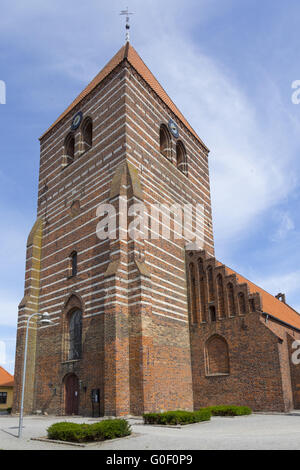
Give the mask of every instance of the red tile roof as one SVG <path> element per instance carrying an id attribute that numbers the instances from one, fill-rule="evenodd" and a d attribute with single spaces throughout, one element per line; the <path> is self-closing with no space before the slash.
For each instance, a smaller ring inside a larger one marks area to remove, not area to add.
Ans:
<path id="1" fill-rule="evenodd" d="M 0 387 L 13 387 L 14 385 L 14 377 L 9 373 L 2 367 L 0 365 Z"/>
<path id="2" fill-rule="evenodd" d="M 271 315 L 277 319 L 290 325 L 300 330 L 300 315 L 293 308 L 281 301 L 276 298 L 272 295 L 242 276 L 231 269 L 229 267 L 225 266 L 228 274 L 235 274 L 239 283 L 247 283 L 249 287 L 250 293 L 254 293 L 258 292 L 261 296 L 262 302 L 262 308 L 264 312 Z"/>
<path id="3" fill-rule="evenodd" d="M 102 80 L 108 76 L 110 72 L 119 65 L 125 58 L 135 69 L 147 83 L 170 109 L 174 114 L 208 151 L 205 145 L 194 130 L 190 125 L 154 76 L 133 47 L 128 43 L 122 47 L 100 72 L 96 76 L 89 84 L 77 97 L 41 137 L 42 138 L 74 108 L 85 97 L 100 84 Z"/>

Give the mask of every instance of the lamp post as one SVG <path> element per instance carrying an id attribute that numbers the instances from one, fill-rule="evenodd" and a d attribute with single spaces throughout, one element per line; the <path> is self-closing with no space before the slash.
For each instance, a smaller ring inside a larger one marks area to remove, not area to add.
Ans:
<path id="1" fill-rule="evenodd" d="M 21 438 L 22 434 L 23 419 L 24 397 L 25 390 L 26 372 L 27 358 L 28 340 L 28 336 L 29 326 L 30 322 L 33 317 L 37 316 L 40 318 L 40 322 L 44 324 L 49 324 L 53 323 L 48 312 L 43 312 L 45 313 L 35 313 L 30 315 L 27 320 L 26 331 L 25 345 L 24 358 L 23 369 L 22 384 L 21 405 L 20 409 L 19 426 L 18 438 Z"/>

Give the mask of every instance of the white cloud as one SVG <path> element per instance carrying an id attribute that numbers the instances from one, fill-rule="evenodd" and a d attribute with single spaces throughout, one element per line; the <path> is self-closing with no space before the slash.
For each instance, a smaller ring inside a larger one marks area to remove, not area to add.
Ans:
<path id="1" fill-rule="evenodd" d="M 255 105 L 247 98 L 240 83 L 217 62 L 206 56 L 185 38 L 176 41 L 177 47 L 173 47 L 175 37 L 168 35 L 153 41 L 145 49 L 145 57 L 153 57 L 146 63 L 152 62 L 152 71 L 158 72 L 170 95 L 184 113 L 199 135 L 210 148 L 211 188 L 213 197 L 215 228 L 220 238 L 233 238 L 253 224 L 256 217 L 285 197 L 294 186 L 295 180 L 291 167 L 291 152 L 288 152 L 289 144 L 288 134 L 278 134 L 277 129 L 273 132 L 273 119 L 263 125 L 259 123 Z M 285 158 L 281 158 L 284 152 Z"/>
<path id="2" fill-rule="evenodd" d="M 146 63 L 207 145 L 211 148 L 210 162 L 213 205 L 214 229 L 218 240 L 224 239 L 229 250 L 231 241 L 255 226 L 256 220 L 267 210 L 272 208 L 292 191 L 296 182 L 293 172 L 297 165 L 296 157 L 291 140 L 292 132 L 300 128 L 299 119 L 287 112 L 277 87 L 262 67 L 258 74 L 262 78 L 261 89 L 261 103 L 246 94 L 244 85 L 233 71 L 227 69 L 221 61 L 209 56 L 201 45 L 196 44 L 191 34 L 192 29 L 214 15 L 220 15 L 227 2 L 195 0 L 189 2 L 148 0 L 128 0 L 128 7 L 136 13 L 132 20 L 132 42 Z M 119 17 L 118 12 L 125 7 L 122 1 L 115 0 L 108 3 L 95 0 L 88 2 L 65 0 L 63 13 L 59 0 L 43 2 L 28 0 L 24 3 L 19 0 L 17 9 L 14 2 L 6 2 L 2 9 L 0 24 L 0 35 L 5 35 L 21 50 L 26 45 L 36 66 L 38 76 L 48 70 L 64 79 L 64 83 L 78 83 L 81 88 L 91 79 L 122 44 L 124 39 L 124 19 Z M 23 261 L 25 251 L 24 236 L 19 234 L 17 226 L 3 235 L 5 251 L 13 255 L 17 264 L 17 258 Z M 283 236 L 292 229 L 292 221 L 287 219 L 283 220 L 276 236 Z M 19 247 L 16 252 L 12 250 L 14 244 Z M 47 92 L 44 88 L 43 107 Z M 49 98 L 49 106 L 53 99 L 52 94 Z M 37 94 L 40 101 L 42 92 Z"/>
<path id="3" fill-rule="evenodd" d="M 276 219 L 278 223 L 278 226 L 276 231 L 272 237 L 271 239 L 273 242 L 280 241 L 286 238 L 291 231 L 295 229 L 295 225 L 294 222 L 290 216 L 287 212 L 282 212 L 280 213 L 276 213 Z"/>

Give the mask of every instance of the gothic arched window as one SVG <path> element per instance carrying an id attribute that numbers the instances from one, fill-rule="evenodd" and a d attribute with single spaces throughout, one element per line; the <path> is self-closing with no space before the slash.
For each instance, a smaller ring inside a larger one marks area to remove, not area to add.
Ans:
<path id="1" fill-rule="evenodd" d="M 80 310 L 76 310 L 71 313 L 69 320 L 69 360 L 75 360 L 81 358 L 82 346 L 82 314 Z"/>
<path id="2" fill-rule="evenodd" d="M 185 148 L 182 142 L 180 141 L 178 141 L 176 145 L 176 163 L 177 167 L 182 173 L 187 174 L 187 170 L 186 153 Z"/>
<path id="3" fill-rule="evenodd" d="M 93 140 L 93 124 L 91 118 L 86 118 L 83 123 L 82 126 L 82 138 L 83 150 L 84 152 L 89 150 L 92 146 Z"/>
<path id="4" fill-rule="evenodd" d="M 65 164 L 66 165 L 67 165 L 73 162 L 75 155 L 75 138 L 73 134 L 74 133 L 69 133 L 65 140 L 64 151 L 66 159 Z"/>
<path id="5" fill-rule="evenodd" d="M 205 351 L 206 361 L 206 371 L 207 375 L 218 375 L 229 374 L 229 354 L 228 345 L 226 341 L 223 337 L 217 335 L 213 335 L 206 343 Z"/>
<path id="6" fill-rule="evenodd" d="M 160 128 L 160 153 L 165 157 L 169 159 L 171 158 L 171 141 L 169 132 L 166 127 L 167 126 L 162 125 Z"/>

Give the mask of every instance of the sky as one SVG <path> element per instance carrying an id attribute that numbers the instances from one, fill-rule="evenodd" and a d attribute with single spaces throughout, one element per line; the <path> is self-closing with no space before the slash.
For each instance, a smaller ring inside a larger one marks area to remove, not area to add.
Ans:
<path id="1" fill-rule="evenodd" d="M 298 217 L 300 194 L 299 172 L 300 168 L 300 105 L 292 102 L 292 83 L 300 79 L 299 28 L 300 4 L 298 0 L 283 2 L 279 0 L 160 0 L 110 0 L 63 1 L 53 0 L 2 0 L 0 23 L 0 83 L 6 83 L 6 104 L 0 104 L 0 213 L 1 219 L 0 244 L 0 364 L 13 373 L 17 307 L 23 296 L 26 239 L 35 220 L 39 161 L 39 137 L 72 101 L 125 42 L 124 19 L 118 13 L 127 6 L 134 14 L 131 18 L 131 43 L 180 109 L 210 150 L 209 159 L 216 258 L 274 294 L 284 292 L 290 305 L 300 312 L 300 226 Z"/>

